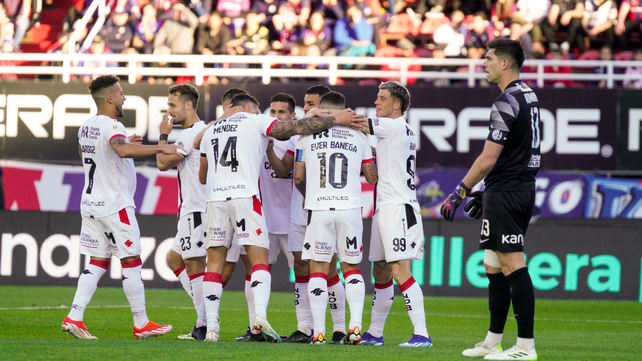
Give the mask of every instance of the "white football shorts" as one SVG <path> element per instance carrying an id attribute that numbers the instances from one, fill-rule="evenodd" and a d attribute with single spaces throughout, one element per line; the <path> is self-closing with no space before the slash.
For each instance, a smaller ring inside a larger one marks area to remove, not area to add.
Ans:
<path id="1" fill-rule="evenodd" d="M 370 252 L 369 257 L 369 261 L 375 262 L 384 260 L 388 262 L 403 260 L 419 260 L 423 258 L 424 244 L 424 239 L 422 219 L 420 213 L 415 212 L 412 206 L 405 204 L 386 204 L 377 209 L 372 219 Z"/>
<path id="2" fill-rule="evenodd" d="M 268 235 L 270 243 L 268 257 L 268 264 L 272 265 L 276 263 L 277 260 L 280 253 L 283 252 L 288 262 L 288 267 L 293 269 L 294 259 L 291 253 L 287 251 L 288 243 L 288 238 L 289 238 L 287 234 L 270 234 Z"/>
<path id="3" fill-rule="evenodd" d="M 306 226 L 297 224 L 290 222 L 289 232 L 287 250 L 289 252 L 302 252 L 304 243 L 306 230 Z"/>
<path id="4" fill-rule="evenodd" d="M 97 218 L 97 217 L 82 216 L 82 222 L 80 240 L 80 246 L 81 253 L 92 257 L 107 258 L 114 256 L 121 259 L 140 255 L 141 251 L 139 226 L 135 217 L 135 212 L 133 207 L 127 207 L 122 209 L 117 213 L 104 217 Z"/>
<path id="5" fill-rule="evenodd" d="M 199 257 L 206 257 L 207 253 L 206 249 L 204 248 L 202 212 L 194 212 L 182 216 L 178 221 L 177 229 L 177 233 L 171 249 L 182 256 L 183 260 Z"/>
<path id="6" fill-rule="evenodd" d="M 232 243 L 233 234 L 236 233 L 239 245 L 242 246 L 248 245 L 261 247 L 269 249 L 269 242 L 266 223 L 261 203 L 256 196 L 249 198 L 240 198 L 223 201 L 208 202 L 204 229 L 205 241 L 205 248 L 224 246 L 229 249 Z"/>
<path id="7" fill-rule="evenodd" d="M 350 264 L 357 264 L 361 263 L 363 250 L 362 244 L 363 224 L 361 208 L 344 210 L 333 210 L 311 211 L 310 222 L 307 227 L 305 239 L 303 247 L 302 259 L 330 263 L 336 250 L 339 261 Z"/>

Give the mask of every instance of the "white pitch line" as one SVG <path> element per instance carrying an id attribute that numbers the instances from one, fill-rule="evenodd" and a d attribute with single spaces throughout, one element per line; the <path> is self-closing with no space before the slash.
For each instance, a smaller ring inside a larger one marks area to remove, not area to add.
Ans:
<path id="1" fill-rule="evenodd" d="M 625 324 L 642 324 L 642 321 L 624 320 L 590 320 L 568 319 L 538 318 L 536 316 L 535 321 L 573 322 L 582 323 L 602 323 Z M 21 307 L 0 307 L 0 311 L 44 310 L 65 309 L 70 309 L 70 306 L 64 305 L 59 306 Z M 460 318 L 488 318 L 488 316 L 476 315 L 436 314 L 438 313 L 426 313 L 426 316 L 433 317 Z M 156 309 L 193 310 L 193 307 L 181 306 L 149 306 L 146 308 Z M 107 309 L 113 309 L 130 308 L 130 305 L 115 305 L 91 306 L 86 307 L 98 309 L 102 308 Z M 230 308 L 223 308 L 224 311 L 239 312 L 247 311 L 246 309 Z M 294 310 L 268 310 L 272 313 L 294 313 Z M 390 312 L 389 315 L 405 315 L 408 313 L 402 312 Z M 370 314 L 370 312 L 363 311 L 364 314 Z M 510 319 L 514 319 L 514 317 L 509 317 Z"/>

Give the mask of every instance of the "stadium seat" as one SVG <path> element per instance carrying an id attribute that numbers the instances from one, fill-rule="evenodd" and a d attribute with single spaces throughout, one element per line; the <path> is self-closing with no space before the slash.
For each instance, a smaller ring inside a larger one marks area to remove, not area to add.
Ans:
<path id="1" fill-rule="evenodd" d="M 374 55 L 374 57 L 396 57 L 397 55 L 397 47 L 390 45 L 382 45 L 377 50 Z"/>
<path id="2" fill-rule="evenodd" d="M 402 13 L 391 17 L 390 22 L 387 28 L 380 30 L 380 43 L 385 45 L 390 40 L 397 40 L 408 35 L 416 35 L 418 30 L 414 23 L 412 18 L 406 13 Z"/>
<path id="3" fill-rule="evenodd" d="M 633 59 L 633 52 L 631 51 L 622 51 L 614 55 L 616 56 L 614 58 L 614 59 L 620 61 L 629 61 Z"/>
<path id="4" fill-rule="evenodd" d="M 599 60 L 600 53 L 599 50 L 595 50 L 591 49 L 586 51 L 579 56 L 578 60 Z"/>

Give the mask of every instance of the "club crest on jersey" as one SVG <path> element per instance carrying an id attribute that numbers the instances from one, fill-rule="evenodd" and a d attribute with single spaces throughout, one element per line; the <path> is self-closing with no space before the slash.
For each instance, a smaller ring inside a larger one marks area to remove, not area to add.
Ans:
<path id="1" fill-rule="evenodd" d="M 119 125 L 114 125 L 113 124 L 112 129 L 115 130 L 119 129 Z"/>
<path id="2" fill-rule="evenodd" d="M 501 140 L 503 136 L 502 131 L 498 129 L 495 129 L 492 133 L 492 138 L 497 141 Z"/>

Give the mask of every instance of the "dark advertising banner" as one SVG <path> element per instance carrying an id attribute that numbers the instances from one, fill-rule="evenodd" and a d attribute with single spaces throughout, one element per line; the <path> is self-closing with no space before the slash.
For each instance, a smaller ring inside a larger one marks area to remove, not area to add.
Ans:
<path id="1" fill-rule="evenodd" d="M 641 148 L 642 142 L 642 93 L 638 90 L 620 90 L 620 96 L 619 143 L 619 156 L 618 169 L 627 170 L 642 170 L 642 152 Z"/>
<path id="2" fill-rule="evenodd" d="M 529 227 L 525 242 L 528 268 L 538 297 L 557 299 L 601 299 L 642 301 L 641 277 L 642 249 L 639 245 L 642 223 L 631 220 L 540 220 Z M 79 255 L 80 215 L 72 213 L 23 212 L 0 212 L 0 285 L 54 285 L 74 286 L 88 259 Z M 424 259 L 413 261 L 411 268 L 414 277 L 428 296 L 486 297 L 488 284 L 483 265 L 483 252 L 478 249 L 480 222 L 468 219 L 458 219 L 452 223 L 441 220 L 424 220 L 425 248 Z M 142 277 L 147 287 L 162 288 L 181 288 L 165 261 L 175 235 L 176 219 L 171 216 L 142 216 L 137 216 L 141 230 L 142 262 Z M 272 269 L 272 291 L 292 292 L 294 280 L 283 255 Z M 368 293 L 372 292 L 373 284 L 368 257 L 371 221 L 367 218 L 364 222 L 364 257 L 361 266 Z M 112 258 L 110 269 L 101 280 L 101 286 L 122 287 L 120 263 Z M 240 264 L 226 289 L 244 290 L 244 273 Z"/>
<path id="3" fill-rule="evenodd" d="M 89 84 L 73 82 L 67 84 L 60 82 L 5 82 L 0 84 L 0 153 L 2 158 L 46 161 L 67 162 L 79 160 L 77 134 L 79 126 L 89 117 L 96 113 L 96 106 L 87 88 Z M 157 143 L 159 135 L 158 129 L 162 115 L 167 109 L 167 86 L 142 83 L 132 85 L 124 81 L 120 81 L 126 100 L 123 107 L 126 115 L 120 120 L 127 128 L 127 133 L 143 135 L 145 143 Z M 199 117 L 205 117 L 206 101 L 205 87 L 199 87 L 199 91 L 202 97 L 198 109 Z M 170 136 L 170 141 L 175 140 L 181 129 L 175 129 Z"/>
<path id="4" fill-rule="evenodd" d="M 562 174 L 540 171 L 536 178 L 536 206 L 540 208 L 539 217 L 548 218 L 583 218 L 589 193 L 585 176 Z M 416 172 L 419 179 L 417 183 L 417 197 L 424 218 L 440 218 L 440 212 L 441 204 L 465 176 L 467 171 L 440 168 Z M 465 214 L 463 205 L 456 210 L 455 217 L 462 218 L 470 218 Z M 480 182 L 473 190 L 481 190 L 484 182 Z M 637 217 L 642 219 L 642 214 Z M 465 199 L 464 204 L 469 200 Z"/>
<path id="5" fill-rule="evenodd" d="M 589 200 L 585 210 L 585 218 L 642 218 L 642 179 L 619 179 L 589 176 L 585 176 L 588 182 Z"/>

